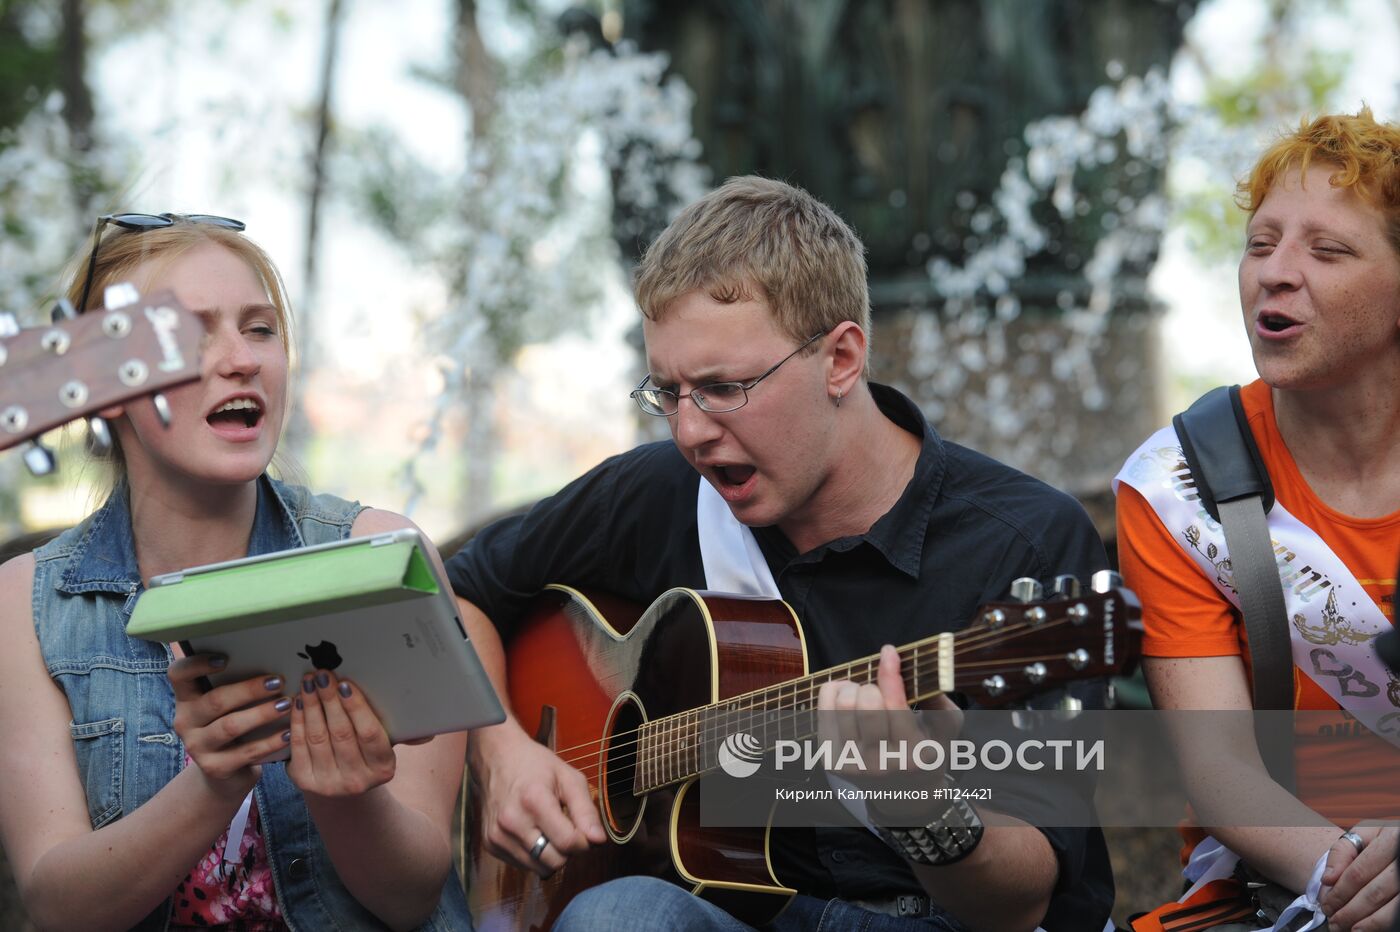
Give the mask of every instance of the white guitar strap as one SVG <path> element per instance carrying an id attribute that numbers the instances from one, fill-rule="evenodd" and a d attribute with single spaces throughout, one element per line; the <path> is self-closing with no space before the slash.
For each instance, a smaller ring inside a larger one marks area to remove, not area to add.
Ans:
<path id="1" fill-rule="evenodd" d="M 1390 674 L 1375 653 L 1374 639 L 1392 626 L 1347 567 L 1314 532 L 1275 501 L 1267 520 L 1289 619 L 1293 663 L 1371 731 L 1400 746 L 1400 681 Z M 1228 551 L 1222 529 L 1200 502 L 1173 428 L 1163 428 L 1145 442 L 1113 480 L 1115 489 L 1124 481 L 1145 497 L 1164 525 L 1215 586 L 1238 609 L 1240 600 L 1233 584 Z"/>
<path id="2" fill-rule="evenodd" d="M 771 572 L 751 530 L 736 519 L 728 505 L 708 481 L 701 478 L 697 500 L 697 529 L 707 588 L 714 591 L 776 598 L 782 598 Z"/>

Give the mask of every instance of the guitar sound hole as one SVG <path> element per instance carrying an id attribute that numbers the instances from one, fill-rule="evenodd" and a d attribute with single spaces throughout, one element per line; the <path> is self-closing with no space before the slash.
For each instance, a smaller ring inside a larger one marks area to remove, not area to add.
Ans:
<path id="1" fill-rule="evenodd" d="M 638 768 L 640 729 L 646 719 L 642 710 L 632 697 L 622 697 L 612 711 L 606 733 L 601 785 L 608 831 L 618 841 L 626 840 L 634 831 L 641 814 L 645 797 L 634 795 L 634 781 Z"/>

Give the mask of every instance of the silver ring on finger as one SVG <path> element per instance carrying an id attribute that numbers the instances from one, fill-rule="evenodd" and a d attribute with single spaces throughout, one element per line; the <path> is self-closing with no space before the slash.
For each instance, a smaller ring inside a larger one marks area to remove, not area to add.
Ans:
<path id="1" fill-rule="evenodd" d="M 1340 836 L 1340 840 L 1345 840 L 1354 846 L 1358 855 L 1365 849 L 1365 841 L 1360 835 L 1353 831 L 1347 831 Z"/>
<path id="2" fill-rule="evenodd" d="M 545 835 L 541 832 L 529 851 L 530 858 L 535 861 L 539 861 L 545 848 L 549 845 L 549 841 Z"/>

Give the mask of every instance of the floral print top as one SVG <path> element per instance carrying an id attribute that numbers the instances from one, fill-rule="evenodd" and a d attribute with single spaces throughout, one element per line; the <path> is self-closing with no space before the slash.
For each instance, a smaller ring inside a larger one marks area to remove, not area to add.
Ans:
<path id="1" fill-rule="evenodd" d="M 215 841 L 176 890 L 170 922 L 170 928 L 226 928 L 252 932 L 284 932 L 287 928 L 281 917 L 260 824 L 257 806 L 253 805 L 237 849 L 238 857 L 226 863 L 224 859 L 228 828 Z"/>

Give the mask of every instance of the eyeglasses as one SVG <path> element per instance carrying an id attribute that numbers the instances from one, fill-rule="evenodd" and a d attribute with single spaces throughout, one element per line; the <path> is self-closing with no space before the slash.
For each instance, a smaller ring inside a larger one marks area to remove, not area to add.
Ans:
<path id="1" fill-rule="evenodd" d="M 810 337 L 789 354 L 759 376 L 746 382 L 733 381 L 713 383 L 697 387 L 683 395 L 667 389 L 645 387 L 651 376 L 646 376 L 630 394 L 644 413 L 655 416 L 670 417 L 678 413 L 680 400 L 688 396 L 699 409 L 711 413 L 726 413 L 743 407 L 748 401 L 748 392 L 813 342 L 827 334 L 823 331 Z"/>
<path id="2" fill-rule="evenodd" d="M 101 232 L 106 224 L 111 223 L 130 231 L 140 232 L 170 226 L 180 221 L 205 224 L 241 232 L 247 227 L 242 221 L 217 215 L 164 213 L 159 215 L 140 213 L 119 213 L 100 216 L 94 229 L 92 248 L 87 266 L 81 297 L 77 309 L 78 313 L 85 313 L 95 270 L 95 265 L 101 242 Z"/>

